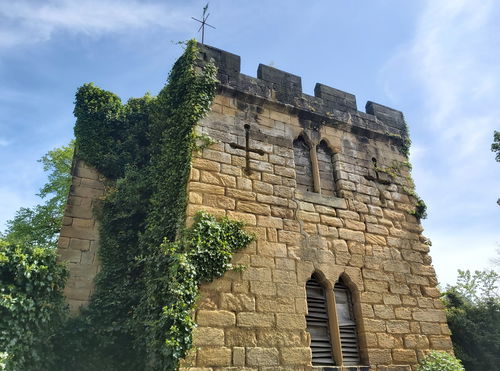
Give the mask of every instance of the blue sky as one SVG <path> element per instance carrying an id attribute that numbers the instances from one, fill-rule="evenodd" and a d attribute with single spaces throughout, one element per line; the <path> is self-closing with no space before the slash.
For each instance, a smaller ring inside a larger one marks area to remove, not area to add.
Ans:
<path id="1" fill-rule="evenodd" d="M 409 124 L 413 143 L 411 154 L 417 191 L 427 203 L 429 217 L 424 223 L 425 233 L 433 242 L 431 253 L 440 281 L 444 283 L 454 283 L 457 268 L 481 269 L 486 267 L 500 245 L 500 207 L 495 204 L 500 192 L 500 163 L 496 163 L 490 148 L 494 129 L 500 130 L 500 3 L 492 0 L 402 0 L 248 1 L 212 0 L 210 4 L 210 20 L 217 30 L 207 29 L 207 44 L 241 55 L 242 72 L 254 76 L 259 62 L 302 76 L 304 92 L 312 94 L 315 82 L 320 82 L 357 95 L 358 109 L 363 110 L 366 101 L 371 100 L 402 110 Z M 171 65 L 183 50 L 175 42 L 197 37 L 197 26 L 189 17 L 200 17 L 204 1 L 132 0 L 0 0 L 0 230 L 20 206 L 30 206 L 38 202 L 35 194 L 46 179 L 37 160 L 50 149 L 66 144 L 72 138 L 74 119 L 72 113 L 75 90 L 84 83 L 92 81 L 102 88 L 115 92 L 125 100 L 150 92 L 155 95 L 163 85 Z"/>

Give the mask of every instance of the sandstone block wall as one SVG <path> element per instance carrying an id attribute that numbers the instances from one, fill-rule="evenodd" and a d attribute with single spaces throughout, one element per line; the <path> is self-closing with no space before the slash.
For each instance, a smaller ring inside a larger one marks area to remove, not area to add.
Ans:
<path id="1" fill-rule="evenodd" d="M 97 258 L 98 240 L 98 228 L 93 212 L 93 207 L 97 199 L 104 194 L 104 187 L 101 176 L 93 169 L 80 160 L 75 160 L 72 171 L 73 177 L 58 244 L 58 252 L 61 260 L 67 263 L 70 274 L 64 293 L 67 298 L 72 313 L 77 313 L 80 306 L 87 304 L 94 286 L 93 281 L 99 266 Z"/>
<path id="2" fill-rule="evenodd" d="M 300 78 L 263 66 L 259 67 L 259 80 L 234 73 L 239 57 L 206 46 L 201 55 L 212 58 L 219 64 L 221 85 L 209 116 L 200 123 L 198 131 L 218 141 L 197 155 L 193 161 L 189 187 L 188 217 L 192 217 L 198 210 L 245 221 L 248 229 L 256 234 L 257 241 L 234 257 L 233 263 L 247 266 L 243 272 L 229 271 L 224 277 L 202 287 L 202 295 L 196 317 L 195 347 L 183 364 L 185 370 L 306 370 L 312 369 L 310 343 L 305 317 L 307 310 L 305 283 L 315 271 L 324 277 L 330 289 L 341 276 L 351 291 L 360 347 L 361 366 L 369 366 L 374 370 L 411 370 L 428 349 L 452 350 L 446 318 L 436 285 L 436 278 L 420 223 L 411 213 L 416 200 L 406 191 L 412 187 L 405 158 L 397 148 L 402 135 L 404 119 L 400 112 L 374 103 L 367 104 L 369 114 L 353 111 L 354 96 L 321 85 L 315 90 L 326 99 L 301 94 Z M 296 157 L 292 143 L 300 136 L 307 138 L 308 145 L 315 149 L 325 142 L 333 153 L 335 192 L 311 192 L 297 186 Z M 392 176 L 379 169 L 398 168 Z M 280 92 L 289 82 L 294 89 Z M 244 150 L 247 135 L 250 151 Z M 379 113 L 384 122 L 372 113 Z"/>

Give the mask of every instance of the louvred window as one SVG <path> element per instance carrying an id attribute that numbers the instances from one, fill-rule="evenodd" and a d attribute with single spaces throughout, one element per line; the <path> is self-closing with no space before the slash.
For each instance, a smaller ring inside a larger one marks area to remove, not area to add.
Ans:
<path id="1" fill-rule="evenodd" d="M 329 328 L 329 323 L 327 303 L 325 290 L 314 275 L 306 284 L 308 311 L 306 318 L 307 324 L 307 329 L 311 336 L 312 364 L 320 366 L 327 366 L 336 365 L 333 356 L 331 338 Z"/>
<path id="2" fill-rule="evenodd" d="M 329 312 L 326 290 L 320 282 L 317 276 L 313 275 L 306 285 L 308 312 L 306 316 L 307 325 L 307 329 L 311 337 L 312 365 L 317 366 L 332 366 L 336 365 L 332 344 L 332 335 L 330 332 L 330 323 L 329 314 L 337 316 L 338 332 L 339 338 L 333 341 L 340 342 L 342 362 L 343 365 L 360 365 L 360 360 L 356 324 L 354 316 L 350 291 L 341 279 L 334 285 L 335 308 L 331 308 L 331 312 Z"/>
<path id="3" fill-rule="evenodd" d="M 334 285 L 336 308 L 336 312 L 338 321 L 342 353 L 343 363 L 346 365 L 358 365 L 360 361 L 358 346 L 356 325 L 353 313 L 353 307 L 350 292 L 341 279 Z"/>

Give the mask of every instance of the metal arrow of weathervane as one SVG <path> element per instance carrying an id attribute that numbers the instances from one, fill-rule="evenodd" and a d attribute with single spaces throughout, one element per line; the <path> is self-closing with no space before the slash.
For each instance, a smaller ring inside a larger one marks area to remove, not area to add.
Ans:
<path id="1" fill-rule="evenodd" d="M 211 25 L 206 22 L 210 14 L 208 13 L 207 12 L 209 3 L 207 3 L 203 9 L 202 20 L 197 19 L 193 17 L 190 17 L 194 20 L 201 23 L 201 25 L 199 29 L 198 28 L 198 32 L 202 31 L 202 38 L 201 43 L 204 44 L 204 36 L 205 26 L 207 26 L 211 27 L 215 29 L 215 27 Z"/>

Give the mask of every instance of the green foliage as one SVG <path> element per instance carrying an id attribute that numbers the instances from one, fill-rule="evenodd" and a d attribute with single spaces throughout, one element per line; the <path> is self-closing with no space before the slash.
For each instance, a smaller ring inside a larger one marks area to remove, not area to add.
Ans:
<path id="1" fill-rule="evenodd" d="M 49 370 L 55 365 L 54 348 L 51 340 L 65 318 L 66 312 L 66 307 L 62 293 L 67 275 L 66 269 L 58 263 L 55 249 L 44 247 L 38 247 L 27 244 L 15 244 L 5 241 L 0 241 L 0 349 L 3 353 L 0 363 L 4 363 L 5 368 L 12 371 Z"/>
<path id="2" fill-rule="evenodd" d="M 198 295 L 198 285 L 220 277 L 231 267 L 230 261 L 233 253 L 245 247 L 252 241 L 253 237 L 243 231 L 243 223 L 224 218 L 218 220 L 207 213 L 198 213 L 194 220 L 193 226 L 184 231 L 179 239 L 174 242 L 165 241 L 157 252 L 148 258 L 147 265 L 146 293 L 136 314 L 145 326 L 144 332 L 150 367 L 154 369 L 175 369 L 180 359 L 184 358 L 191 345 L 191 333 L 194 326 L 192 314 Z"/>
<path id="3" fill-rule="evenodd" d="M 465 371 L 460 361 L 449 353 L 436 351 L 430 351 L 426 356 L 419 366 L 417 371 Z"/>
<path id="4" fill-rule="evenodd" d="M 457 283 L 452 286 L 448 286 L 446 290 L 452 290 L 461 296 L 466 300 L 474 304 L 478 304 L 482 302 L 499 299 L 498 284 L 500 281 L 500 275 L 496 272 L 492 270 L 485 270 L 481 271 L 477 270 L 473 273 L 468 270 L 458 270 L 458 274 Z"/>
<path id="5" fill-rule="evenodd" d="M 409 212 L 416 217 L 419 221 L 427 218 L 427 206 L 424 201 L 416 192 L 414 183 L 409 173 L 411 172 L 412 168 L 411 164 L 407 161 L 401 162 L 393 161 L 390 166 L 384 167 L 374 166 L 374 170 L 377 172 L 381 172 L 385 173 L 389 175 L 393 181 L 399 176 L 403 176 L 402 171 L 403 166 L 408 169 L 408 174 L 404 177 L 410 187 L 404 186 L 402 188 L 405 193 L 415 199 L 415 208 L 413 211 Z M 406 140 L 410 141 L 409 136 Z"/>
<path id="6" fill-rule="evenodd" d="M 420 196 L 416 195 L 417 200 L 415 206 L 415 210 L 411 213 L 419 220 L 426 219 L 427 217 L 427 206 L 423 199 L 420 198 Z"/>
<path id="7" fill-rule="evenodd" d="M 251 239 L 242 229 L 241 223 L 199 214 L 191 228 L 185 229 L 186 190 L 190 169 L 192 152 L 197 149 L 200 139 L 194 133 L 195 124 L 208 112 L 215 93 L 216 69 L 211 63 L 200 69 L 196 64 L 198 53 L 195 41 L 189 41 L 184 53 L 174 65 L 166 84 L 157 97 L 147 95 L 143 98 L 130 100 L 123 106 L 118 97 L 91 84 L 84 85 L 77 91 L 75 111 L 77 122 L 75 127 L 77 155 L 98 170 L 109 179 L 106 195 L 96 211 L 100 226 L 100 253 L 101 270 L 96 278 L 96 288 L 89 305 L 80 317 L 69 322 L 59 338 L 62 369 L 85 370 L 176 370 L 180 359 L 184 357 L 191 346 L 191 333 L 194 326 L 192 316 L 198 295 L 198 285 L 218 277 L 231 268 L 230 261 L 233 252 L 246 246 Z"/>
<path id="8" fill-rule="evenodd" d="M 176 370 L 192 343 L 193 313 L 198 295 L 199 284 L 213 280 L 232 267 L 230 263 L 232 253 L 246 246 L 253 238 L 242 230 L 242 223 L 225 219 L 218 220 L 206 214 L 198 214 L 191 228 L 185 229 L 186 191 L 192 152 L 209 141 L 194 134 L 194 126 L 208 112 L 215 93 L 216 69 L 211 63 L 202 68 L 196 67 L 197 50 L 195 41 L 190 41 L 169 75 L 168 83 L 156 98 L 146 94 L 143 98 L 129 100 L 124 106 L 118 97 L 91 84 L 84 84 L 76 93 L 75 112 L 77 119 L 75 127 L 77 156 L 100 171 L 107 179 L 106 194 L 95 211 L 100 224 L 100 256 L 101 269 L 96 278 L 96 287 L 88 307 L 77 318 L 67 318 L 61 292 L 67 271 L 56 262 L 55 250 L 37 245 L 51 246 L 55 244 L 69 187 L 72 146 L 49 152 L 42 160 L 45 170 L 50 170 L 49 181 L 40 191 L 40 197 L 53 196 L 45 204 L 33 209 L 22 209 L 10 225 L 0 250 L 1 297 L 0 306 L 0 367 L 15 370 L 48 369 L 55 370 Z"/>
<path id="9" fill-rule="evenodd" d="M 498 370 L 500 363 L 500 299 L 497 286 L 500 276 L 495 271 L 476 271 L 473 275 L 468 271 L 460 271 L 456 286 L 448 286 L 444 297 L 447 313 L 448 322 L 452 335 L 455 353 L 462 361 L 467 370 Z"/>
<path id="10" fill-rule="evenodd" d="M 402 145 L 400 150 L 403 155 L 407 158 L 409 158 L 410 154 L 411 141 L 409 133 L 409 129 L 405 121 L 404 125 L 402 139 Z"/>
<path id="11" fill-rule="evenodd" d="M 39 195 L 46 202 L 31 208 L 20 208 L 13 220 L 9 221 L 5 235 L 0 240 L 0 369 L 15 370 L 28 370 L 52 369 L 56 363 L 53 340 L 66 317 L 67 309 L 62 294 L 67 273 L 65 267 L 57 262 L 55 246 L 60 227 L 71 179 L 70 171 L 73 153 L 73 143 L 50 151 L 40 159 L 45 172 L 49 172 L 48 181 L 41 189 Z"/>
<path id="12" fill-rule="evenodd" d="M 495 158 L 497 162 L 500 162 L 500 132 L 495 130 L 494 133 L 493 142 L 491 145 L 491 151 L 495 152 L 496 154 Z"/>
<path id="13" fill-rule="evenodd" d="M 48 177 L 48 181 L 40 190 L 38 195 L 46 202 L 31 208 L 20 208 L 13 219 L 7 222 L 7 229 L 5 233 L 5 239 L 10 242 L 23 245 L 27 244 L 33 246 L 40 245 L 56 247 L 55 246 L 60 228 L 71 180 L 71 169 L 74 146 L 73 140 L 68 146 L 63 146 L 50 151 L 39 160 L 43 165 L 44 171 L 49 173 Z"/>

